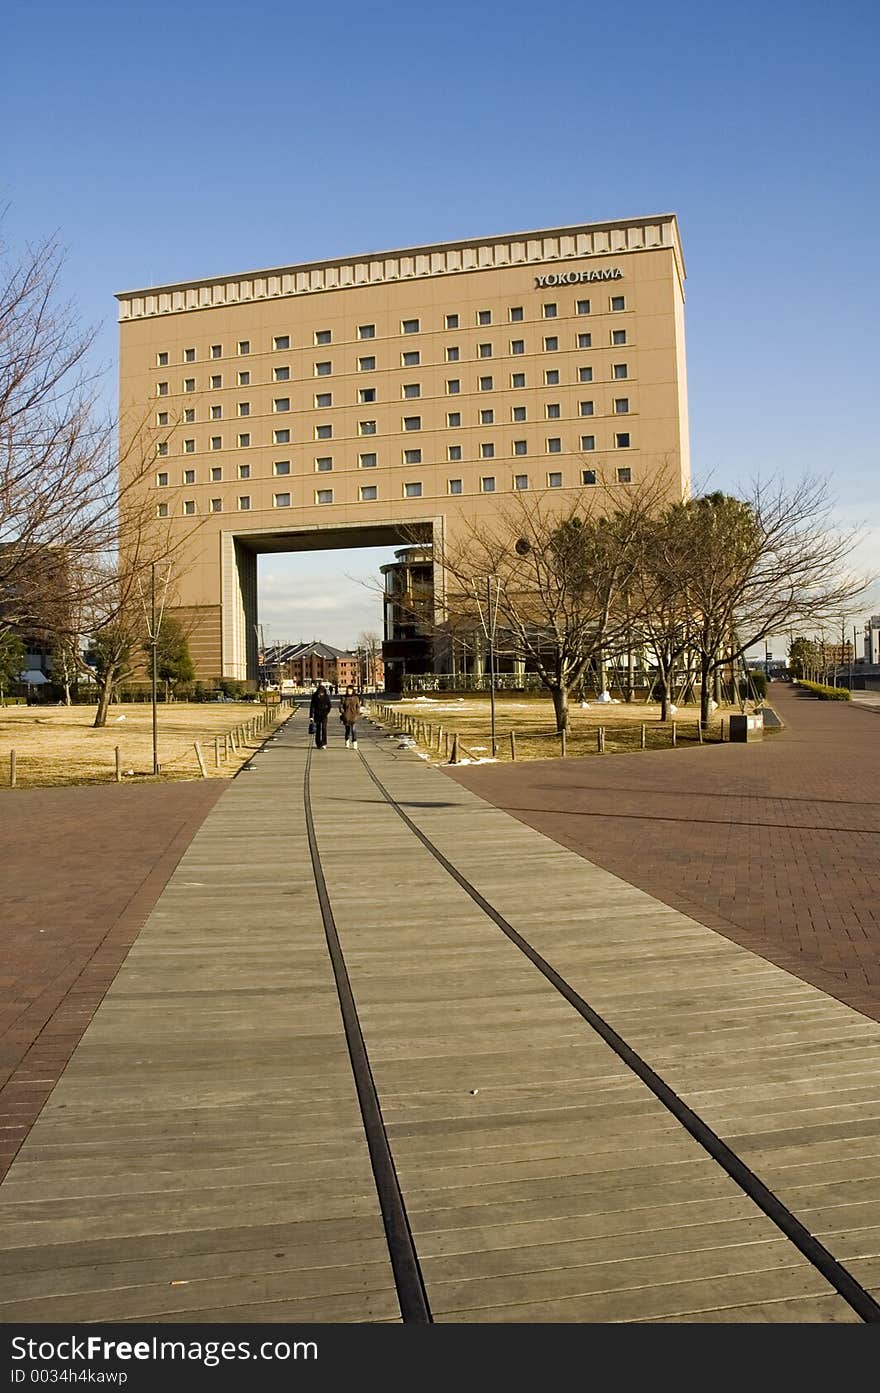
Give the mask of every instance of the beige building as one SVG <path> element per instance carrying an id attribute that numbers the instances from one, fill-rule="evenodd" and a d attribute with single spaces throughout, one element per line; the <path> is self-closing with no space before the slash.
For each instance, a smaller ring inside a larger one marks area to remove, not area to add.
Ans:
<path id="1" fill-rule="evenodd" d="M 432 245 L 120 293 L 120 385 L 123 455 L 147 422 L 151 463 L 144 481 L 156 516 L 193 533 L 177 566 L 177 599 L 190 628 L 190 645 L 200 678 L 256 678 L 256 557 L 261 553 L 404 543 L 419 535 L 442 544 L 463 522 L 487 517 L 516 490 L 559 490 L 561 502 L 597 485 L 623 489 L 660 475 L 673 496 L 687 491 L 689 475 L 684 325 L 684 263 L 674 214 Z"/>

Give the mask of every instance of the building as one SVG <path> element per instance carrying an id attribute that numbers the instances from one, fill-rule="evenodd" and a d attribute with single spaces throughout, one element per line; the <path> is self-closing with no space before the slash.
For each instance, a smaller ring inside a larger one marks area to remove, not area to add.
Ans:
<path id="1" fill-rule="evenodd" d="M 264 552 L 454 541 L 457 527 L 489 520 L 504 497 L 521 490 L 558 490 L 561 503 L 589 488 L 623 489 L 654 479 L 674 498 L 688 492 L 689 469 L 684 327 L 684 266 L 676 218 L 669 214 L 436 244 L 120 293 L 120 409 L 124 483 L 148 454 L 155 465 L 132 493 L 131 507 L 149 490 L 157 518 L 186 540 L 176 596 L 199 677 L 257 678 L 257 554 Z M 437 618 L 443 613 L 442 582 L 433 597 Z"/>
<path id="2" fill-rule="evenodd" d="M 264 683 L 274 686 L 288 684 L 301 689 L 315 686 L 319 681 L 331 686 L 345 687 L 349 684 L 361 690 L 370 690 L 383 687 L 384 681 L 384 669 L 381 656 L 363 650 L 357 651 L 339 650 L 318 640 L 308 643 L 271 645 L 260 656 L 260 674 Z"/>
<path id="3" fill-rule="evenodd" d="M 880 663 L 880 615 L 875 615 L 870 617 L 865 626 L 864 649 L 864 660 L 866 664 L 876 665 Z"/>

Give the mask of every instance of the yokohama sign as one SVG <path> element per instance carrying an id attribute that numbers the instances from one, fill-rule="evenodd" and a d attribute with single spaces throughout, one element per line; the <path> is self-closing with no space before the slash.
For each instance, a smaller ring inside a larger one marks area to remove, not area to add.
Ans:
<path id="1" fill-rule="evenodd" d="M 542 288 L 584 283 L 615 280 L 623 278 L 623 272 L 618 268 L 588 270 L 553 273 L 535 277 L 535 288 Z"/>

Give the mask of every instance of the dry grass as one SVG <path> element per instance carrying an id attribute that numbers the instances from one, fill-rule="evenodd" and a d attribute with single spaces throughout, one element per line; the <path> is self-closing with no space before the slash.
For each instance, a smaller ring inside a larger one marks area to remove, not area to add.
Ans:
<path id="1" fill-rule="evenodd" d="M 106 728 L 93 729 L 94 707 L 13 706 L 0 708 L 0 787 L 9 782 L 10 750 L 16 750 L 17 786 L 36 787 L 102 783 L 115 780 L 115 748 L 120 747 L 125 782 L 152 781 L 152 717 L 149 703 L 127 703 L 112 706 Z M 255 703 L 175 703 L 159 706 L 158 745 L 161 780 L 189 780 L 200 776 L 193 742 L 200 741 L 209 777 L 229 777 L 244 763 L 263 737 L 258 733 L 235 754 L 230 748 L 227 760 L 224 756 L 223 736 L 259 715 L 263 708 Z M 220 767 L 215 762 L 215 737 L 220 737 Z"/>
<path id="2" fill-rule="evenodd" d="M 577 757 L 599 753 L 599 729 L 604 729 L 604 753 L 620 753 L 640 750 L 644 725 L 646 749 L 672 748 L 674 722 L 676 746 L 700 744 L 698 706 L 681 707 L 666 723 L 660 721 L 660 705 L 622 702 L 607 704 L 592 703 L 586 708 L 574 703 L 570 706 L 570 727 L 566 742 L 566 756 Z M 492 758 L 490 704 L 488 696 L 439 696 L 435 698 L 408 698 L 394 704 L 392 709 L 431 727 L 417 732 L 418 744 L 435 759 L 445 759 L 446 743 L 438 751 L 438 738 L 441 727 L 444 736 L 458 734 L 460 759 L 484 760 Z M 558 757 L 562 751 L 549 698 L 517 693 L 517 697 L 496 696 L 496 735 L 497 757 L 501 762 L 511 760 L 510 731 L 516 734 L 516 759 L 529 760 Z M 728 713 L 726 708 L 715 711 L 709 730 L 702 732 L 702 743 L 718 742 L 722 737 L 722 720 Z"/>

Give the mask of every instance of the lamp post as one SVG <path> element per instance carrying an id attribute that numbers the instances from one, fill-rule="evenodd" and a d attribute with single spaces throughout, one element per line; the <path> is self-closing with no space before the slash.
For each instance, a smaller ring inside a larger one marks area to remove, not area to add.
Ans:
<path id="1" fill-rule="evenodd" d="M 500 590 L 500 582 L 497 576 L 486 575 L 486 612 L 484 617 L 476 580 L 473 585 L 480 615 L 481 626 L 487 640 L 489 653 L 490 699 L 491 740 L 492 758 L 496 758 L 497 750 L 495 704 L 495 637 Z M 493 604 L 493 581 L 495 587 Z"/>
<path id="2" fill-rule="evenodd" d="M 156 566 L 154 561 L 151 565 L 151 615 L 150 636 L 151 658 L 151 683 L 153 775 L 157 777 L 159 773 L 158 750 L 158 722 L 157 699 L 158 677 L 158 636 L 156 586 Z"/>

